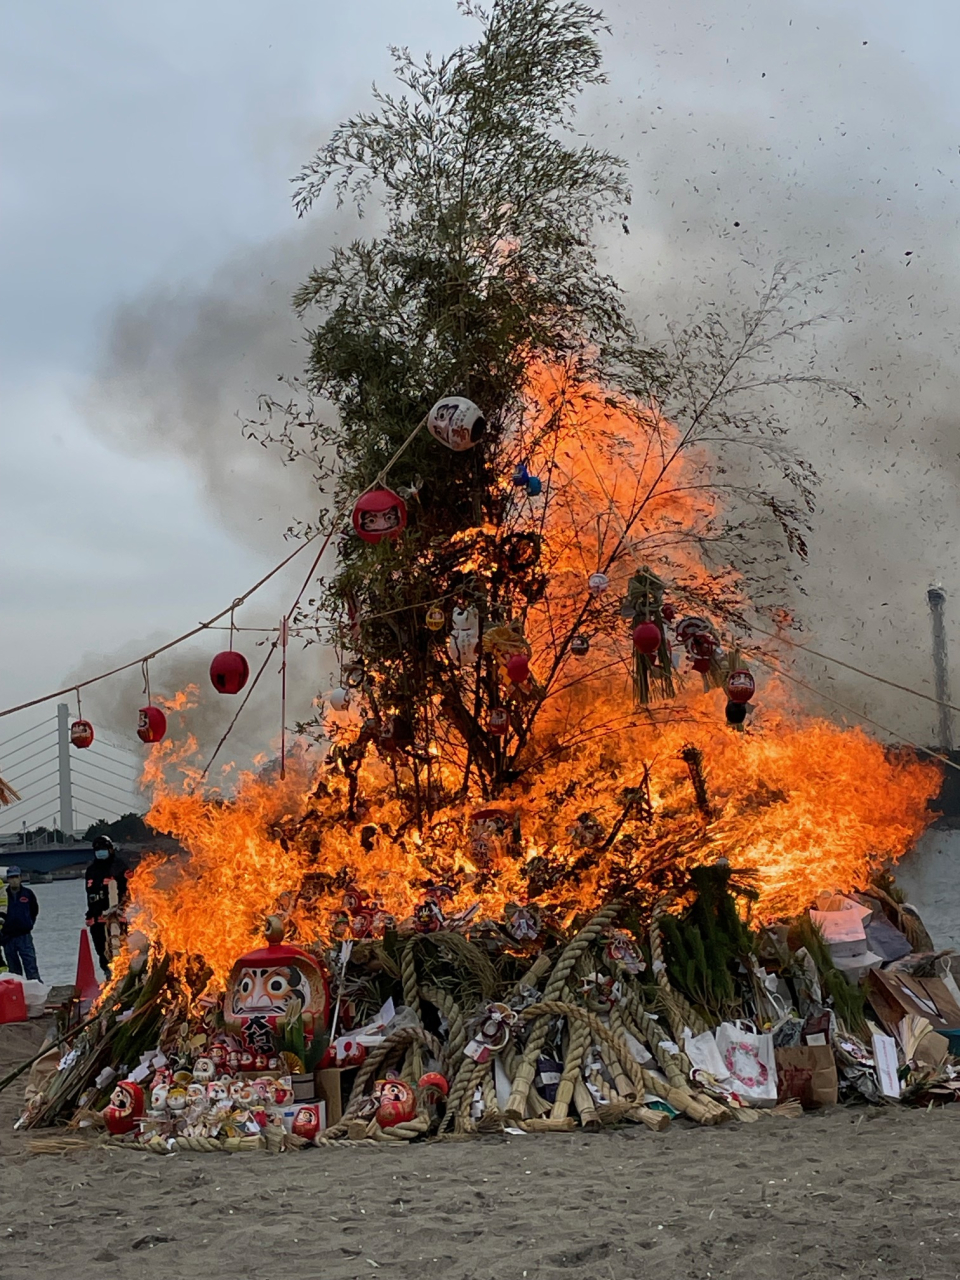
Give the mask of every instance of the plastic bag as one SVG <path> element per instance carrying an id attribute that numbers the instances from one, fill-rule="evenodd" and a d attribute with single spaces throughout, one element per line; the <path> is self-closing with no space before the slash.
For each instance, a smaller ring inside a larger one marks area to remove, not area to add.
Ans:
<path id="1" fill-rule="evenodd" d="M 773 1106 L 777 1103 L 778 1083 L 772 1034 L 758 1034 L 747 1022 L 725 1022 L 715 1031 L 716 1046 L 728 1080 L 723 1082 L 743 1102 L 755 1106 Z"/>

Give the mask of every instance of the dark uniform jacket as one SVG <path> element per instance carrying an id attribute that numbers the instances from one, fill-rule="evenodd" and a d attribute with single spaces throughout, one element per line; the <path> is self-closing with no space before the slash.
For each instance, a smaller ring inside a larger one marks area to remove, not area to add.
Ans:
<path id="1" fill-rule="evenodd" d="M 7 938 L 21 937 L 31 932 L 38 914 L 39 908 L 36 896 L 31 889 L 22 885 L 17 891 L 7 887 L 7 898 L 6 917 L 2 921 L 2 935 Z"/>
<path id="2" fill-rule="evenodd" d="M 117 888 L 117 901 L 122 907 L 127 895 L 127 867 L 115 854 L 106 859 L 94 859 L 88 866 L 85 874 L 87 905 L 86 920 L 87 924 L 103 922 L 103 918 L 110 907 L 110 885 L 115 881 Z"/>

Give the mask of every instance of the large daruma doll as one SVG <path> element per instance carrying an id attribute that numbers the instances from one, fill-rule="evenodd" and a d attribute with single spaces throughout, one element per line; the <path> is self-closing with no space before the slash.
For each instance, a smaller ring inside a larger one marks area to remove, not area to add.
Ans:
<path id="1" fill-rule="evenodd" d="M 283 943 L 283 929 L 278 919 L 270 917 L 266 945 L 242 956 L 234 964 L 228 980 L 224 1000 L 224 1022 L 228 1029 L 242 1036 L 247 1046 L 254 1052 L 273 1053 L 275 1039 L 286 1023 L 302 1015 L 305 1040 L 309 1043 L 317 1031 L 325 1027 L 329 1018 L 330 1000 L 328 979 L 321 962 L 301 948 Z"/>

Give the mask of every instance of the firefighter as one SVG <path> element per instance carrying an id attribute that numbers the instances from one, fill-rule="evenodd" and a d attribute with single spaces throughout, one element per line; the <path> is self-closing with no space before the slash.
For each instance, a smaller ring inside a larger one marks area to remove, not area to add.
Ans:
<path id="1" fill-rule="evenodd" d="M 103 974 L 109 979 L 112 954 L 109 937 L 110 924 L 121 920 L 127 896 L 127 867 L 117 855 L 112 839 L 99 834 L 93 840 L 94 859 L 88 866 L 85 873 L 87 906 L 86 920 Z"/>

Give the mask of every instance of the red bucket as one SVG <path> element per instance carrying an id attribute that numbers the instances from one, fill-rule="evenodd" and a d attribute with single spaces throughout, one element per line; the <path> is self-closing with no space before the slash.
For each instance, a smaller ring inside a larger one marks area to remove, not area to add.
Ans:
<path id="1" fill-rule="evenodd" d="M 27 1010 L 23 986 L 20 982 L 12 978 L 0 978 L 0 1024 L 27 1021 Z"/>

